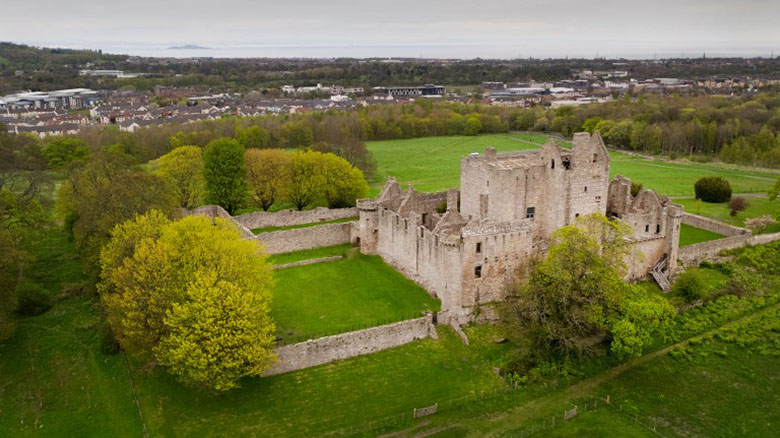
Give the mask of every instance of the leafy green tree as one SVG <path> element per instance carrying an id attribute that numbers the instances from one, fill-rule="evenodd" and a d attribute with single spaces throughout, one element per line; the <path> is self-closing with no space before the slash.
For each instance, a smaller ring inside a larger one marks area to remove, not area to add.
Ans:
<path id="1" fill-rule="evenodd" d="M 270 135 L 268 131 L 258 126 L 255 125 L 245 129 L 238 128 L 236 132 L 236 138 L 243 147 L 247 149 L 254 148 L 266 148 L 270 146 Z"/>
<path id="2" fill-rule="evenodd" d="M 68 164 L 76 160 L 82 159 L 88 156 L 89 150 L 86 144 L 83 140 L 77 138 L 57 136 L 48 141 L 41 151 L 51 167 L 57 168 Z"/>
<path id="3" fill-rule="evenodd" d="M 602 215 L 595 214 L 581 218 L 573 225 L 559 229 L 551 238 L 550 249 L 546 259 L 533 262 L 520 272 L 518 283 L 510 290 L 501 314 L 507 336 L 518 346 L 518 367 L 526 369 L 541 361 L 566 359 L 601 354 L 608 349 L 620 357 L 639 354 L 655 330 L 660 329 L 673 312 L 669 305 L 624 282 L 622 278 L 627 268 L 626 262 L 632 255 L 625 239 L 631 229 L 622 222 L 609 220 Z"/>
<path id="4" fill-rule="evenodd" d="M 462 134 L 464 135 L 473 136 L 479 134 L 483 129 L 482 123 L 477 115 L 469 115 L 466 119 Z"/>
<path id="5" fill-rule="evenodd" d="M 368 185 L 361 170 L 350 164 L 347 160 L 332 154 L 321 154 L 319 157 L 318 173 L 321 180 L 320 186 L 322 191 L 322 195 L 330 208 L 342 208 L 356 205 L 355 204 L 356 199 L 363 197 L 368 191 Z"/>
<path id="6" fill-rule="evenodd" d="M 247 192 L 247 184 L 245 178 L 246 172 L 244 158 L 244 148 L 235 140 L 227 138 L 221 138 L 211 142 L 205 147 L 204 158 L 205 170 L 204 174 L 208 193 L 207 202 L 217 204 L 223 207 L 228 213 L 232 214 L 245 203 Z"/>
<path id="7" fill-rule="evenodd" d="M 78 249 L 85 259 L 85 267 L 89 273 L 96 276 L 101 247 L 108 241 L 111 232 L 116 225 L 152 209 L 156 209 L 170 216 L 177 205 L 168 185 L 160 176 L 137 170 L 128 165 L 127 157 L 116 154 L 101 154 L 92 157 L 84 166 L 69 169 L 70 174 L 68 179 L 60 188 L 57 207 L 59 214 L 69 226 Z"/>
<path id="8" fill-rule="evenodd" d="M 239 377 L 258 375 L 270 364 L 275 326 L 268 316 L 272 271 L 264 253 L 256 242 L 243 240 L 237 230 L 225 220 L 191 216 L 168 224 L 160 214 L 150 213 L 116 228 L 112 240 L 103 252 L 100 294 L 108 320 L 120 345 L 134 357 L 163 365 L 182 382 L 221 391 L 237 386 Z"/>
<path id="9" fill-rule="evenodd" d="M 284 198 L 290 184 L 291 170 L 291 155 L 283 150 L 279 149 L 253 149 L 246 151 L 245 157 L 247 172 L 247 179 L 249 187 L 249 203 L 266 211 L 277 201 Z"/>
<path id="10" fill-rule="evenodd" d="M 705 177 L 697 180 L 694 187 L 695 191 L 695 198 L 700 199 L 705 202 L 718 203 L 728 202 L 731 198 L 732 194 L 732 190 L 728 180 L 722 177 Z"/>
<path id="11" fill-rule="evenodd" d="M 321 153 L 312 151 L 299 151 L 292 154 L 290 164 L 290 183 L 286 195 L 286 200 L 295 206 L 297 210 L 302 210 L 314 202 L 320 195 L 321 191 L 319 166 Z"/>
<path id="12" fill-rule="evenodd" d="M 194 146 L 182 146 L 175 149 L 159 158 L 158 165 L 155 173 L 169 182 L 174 196 L 182 208 L 191 209 L 200 205 L 206 194 L 205 186 L 203 154 L 201 148 Z"/>
<path id="13" fill-rule="evenodd" d="M 289 122 L 282 126 L 280 133 L 281 144 L 286 148 L 304 148 L 314 144 L 314 136 L 311 127 L 302 120 Z"/>
<path id="14" fill-rule="evenodd" d="M 16 310 L 18 303 L 17 297 L 15 292 L 19 277 L 20 272 L 23 266 L 24 254 L 18 250 L 17 245 L 10 231 L 6 230 L 0 230 L 0 342 L 11 336 L 15 328 L 14 311 Z"/>
<path id="15" fill-rule="evenodd" d="M 768 191 L 768 195 L 770 200 L 774 200 L 777 199 L 778 195 L 780 195 L 780 177 L 778 177 L 778 178 Z"/>

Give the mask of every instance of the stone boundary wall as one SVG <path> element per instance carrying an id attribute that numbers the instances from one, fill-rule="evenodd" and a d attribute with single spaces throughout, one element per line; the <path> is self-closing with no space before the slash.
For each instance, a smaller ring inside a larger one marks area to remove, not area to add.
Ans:
<path id="1" fill-rule="evenodd" d="M 343 256 L 329 256 L 331 257 L 326 257 L 310 259 L 300 261 L 286 264 L 274 265 L 273 268 L 275 270 L 307 265 L 313 264 L 322 263 L 333 261 L 340 260 L 344 258 Z"/>
<path id="2" fill-rule="evenodd" d="M 685 266 L 698 265 L 701 261 L 715 257 L 720 251 L 737 248 L 750 245 L 758 245 L 780 240 L 780 232 L 771 234 L 755 235 L 755 236 L 748 234 L 728 237 L 721 239 L 704 242 L 679 248 L 678 258 Z"/>
<path id="3" fill-rule="evenodd" d="M 343 244 L 352 242 L 353 230 L 356 222 L 346 222 L 342 223 L 326 224 L 309 227 L 263 233 L 257 235 L 253 235 L 250 239 L 263 243 L 267 254 L 276 254 Z"/>
<path id="4" fill-rule="evenodd" d="M 713 232 L 725 236 L 733 236 L 751 234 L 751 232 L 747 229 L 734 226 L 712 219 L 685 212 L 682 217 L 682 223 L 691 226 Z"/>
<path id="5" fill-rule="evenodd" d="M 319 338 L 276 348 L 274 352 L 278 361 L 270 368 L 263 373 L 264 376 L 271 376 L 324 364 L 339 360 L 372 353 L 406 344 L 421 339 L 438 337 L 433 320 L 433 314 L 429 313 L 422 317 L 381 326 Z"/>
<path id="6" fill-rule="evenodd" d="M 288 210 L 284 210 L 276 212 L 265 212 L 265 211 L 246 213 L 234 217 L 234 220 L 249 229 L 273 227 L 280 227 L 298 225 L 357 217 L 359 213 L 356 207 L 349 208 L 333 209 L 322 207 L 318 207 L 314 209 L 304 211 Z"/>
<path id="7" fill-rule="evenodd" d="M 216 217 L 219 217 L 229 221 L 235 224 L 239 232 L 243 238 L 252 238 L 254 235 L 251 230 L 235 220 L 235 218 L 229 215 L 228 212 L 218 205 L 205 205 L 192 210 L 181 209 L 181 214 L 184 216 L 188 216 L 201 215 L 212 219 Z"/>

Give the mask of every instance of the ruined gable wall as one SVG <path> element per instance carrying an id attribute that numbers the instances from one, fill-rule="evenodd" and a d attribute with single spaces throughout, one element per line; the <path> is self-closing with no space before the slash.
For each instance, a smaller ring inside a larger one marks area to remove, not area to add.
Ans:
<path id="1" fill-rule="evenodd" d="M 377 218 L 377 253 L 389 264 L 442 300 L 442 310 L 458 305 L 461 287 L 460 280 L 461 275 L 460 246 L 457 237 L 451 242 L 444 242 L 442 238 L 419 224 L 419 216 L 405 218 L 388 209 L 380 208 Z"/>

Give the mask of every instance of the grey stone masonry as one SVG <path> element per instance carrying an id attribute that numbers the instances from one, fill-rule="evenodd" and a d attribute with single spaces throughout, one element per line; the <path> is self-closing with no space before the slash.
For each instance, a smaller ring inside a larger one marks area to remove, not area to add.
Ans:
<path id="1" fill-rule="evenodd" d="M 423 317 L 336 335 L 319 338 L 276 348 L 274 352 L 278 361 L 265 372 L 263 376 L 270 376 L 324 364 L 339 360 L 372 353 L 406 344 L 421 339 L 438 337 L 433 320 L 433 315 L 429 313 Z"/>
<path id="2" fill-rule="evenodd" d="M 294 210 L 284 210 L 276 212 L 253 212 L 243 214 L 233 217 L 235 221 L 249 229 L 290 226 L 314 223 L 355 217 L 359 216 L 357 207 L 336 209 L 330 209 L 323 207 L 318 207 L 311 210 L 298 211 Z"/>

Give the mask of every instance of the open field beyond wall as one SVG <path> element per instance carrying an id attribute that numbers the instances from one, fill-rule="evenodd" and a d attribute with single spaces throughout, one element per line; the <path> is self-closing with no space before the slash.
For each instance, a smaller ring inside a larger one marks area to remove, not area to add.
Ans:
<path id="1" fill-rule="evenodd" d="M 460 159 L 472 152 L 483 152 L 485 147 L 494 147 L 499 151 L 508 151 L 538 148 L 547 138 L 542 134 L 521 134 L 513 133 L 488 135 L 472 137 L 454 136 L 368 142 L 368 146 L 377 161 L 378 167 L 377 177 L 372 181 L 372 194 L 377 193 L 387 176 L 394 176 L 401 184 L 411 183 L 418 189 L 426 192 L 443 190 L 452 187 L 459 187 Z M 662 194 L 672 196 L 692 196 L 695 181 L 704 176 L 723 176 L 729 180 L 735 193 L 764 192 L 779 175 L 770 171 L 739 169 L 717 163 L 697 163 L 654 160 L 632 156 L 618 152 L 611 152 L 611 176 L 620 174 Z"/>

